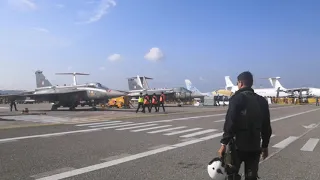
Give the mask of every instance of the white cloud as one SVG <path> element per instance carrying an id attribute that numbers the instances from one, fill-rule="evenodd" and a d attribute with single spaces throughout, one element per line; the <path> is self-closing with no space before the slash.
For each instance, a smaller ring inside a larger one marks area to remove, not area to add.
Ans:
<path id="1" fill-rule="evenodd" d="M 97 8 L 94 12 L 92 16 L 85 22 L 88 23 L 92 23 L 98 21 L 107 13 L 109 8 L 116 6 L 116 2 L 113 0 L 101 0 Z"/>
<path id="2" fill-rule="evenodd" d="M 155 47 L 154 47 L 150 49 L 148 53 L 144 56 L 145 59 L 156 62 L 157 61 L 159 61 L 163 59 L 164 58 L 164 54 L 163 53 L 159 48 Z"/>
<path id="3" fill-rule="evenodd" d="M 66 6 L 63 4 L 57 4 L 54 6 L 60 9 L 64 8 Z"/>
<path id="4" fill-rule="evenodd" d="M 34 26 L 33 30 L 46 33 L 49 33 L 49 30 L 45 28 L 35 27 Z"/>
<path id="5" fill-rule="evenodd" d="M 8 3 L 13 6 L 20 8 L 25 8 L 33 10 L 37 9 L 37 7 L 36 3 L 32 0 L 8 0 Z"/>
<path id="6" fill-rule="evenodd" d="M 121 60 L 122 58 L 120 54 L 112 54 L 114 55 L 110 55 L 108 58 L 109 61 L 113 61 L 112 62 Z"/>
<path id="7" fill-rule="evenodd" d="M 105 67 L 99 67 L 99 70 L 104 71 L 105 69 Z"/>

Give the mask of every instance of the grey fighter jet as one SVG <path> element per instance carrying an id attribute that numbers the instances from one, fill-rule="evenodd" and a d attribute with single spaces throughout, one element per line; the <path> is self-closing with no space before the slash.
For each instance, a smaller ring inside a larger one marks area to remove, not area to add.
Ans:
<path id="1" fill-rule="evenodd" d="M 53 103 L 51 110 L 57 110 L 58 107 L 69 107 L 70 110 L 74 110 L 80 103 L 82 101 L 92 102 L 91 105 L 95 110 L 95 105 L 101 102 L 106 102 L 110 98 L 118 97 L 126 95 L 126 93 L 108 88 L 99 83 L 88 83 L 79 85 L 63 86 L 53 86 L 45 77 L 42 73 L 42 71 L 35 71 L 37 88 L 33 91 L 25 92 L 18 94 L 5 95 L 8 99 L 13 100 L 29 97 L 37 101 L 48 101 Z"/>

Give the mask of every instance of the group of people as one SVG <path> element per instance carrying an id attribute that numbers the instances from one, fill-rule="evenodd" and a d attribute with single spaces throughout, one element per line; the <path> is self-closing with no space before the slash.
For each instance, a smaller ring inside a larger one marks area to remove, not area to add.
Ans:
<path id="1" fill-rule="evenodd" d="M 147 108 L 150 114 L 151 112 L 153 107 L 155 108 L 155 112 L 159 112 L 160 106 L 162 106 L 163 110 L 164 113 L 165 111 L 164 103 L 165 101 L 165 97 L 164 92 L 162 92 L 158 100 L 158 96 L 154 93 L 152 97 L 147 94 L 149 93 L 147 93 L 143 96 L 142 92 L 141 91 L 138 101 L 138 106 L 136 110 L 136 112 L 137 114 L 141 106 L 142 110 L 141 113 L 145 113 L 145 108 Z"/>
<path id="2" fill-rule="evenodd" d="M 244 163 L 245 180 L 258 180 L 258 170 L 260 158 L 265 159 L 268 157 L 268 147 L 272 131 L 270 120 L 269 104 L 265 98 L 255 93 L 252 88 L 253 82 L 253 75 L 248 71 L 247 71 L 240 74 L 237 78 L 237 85 L 239 89 L 230 99 L 223 130 L 224 132 L 220 142 L 221 146 L 218 152 L 218 156 L 211 161 L 208 166 L 208 173 L 211 178 L 217 180 L 240 180 L 239 169 L 243 161 Z"/>

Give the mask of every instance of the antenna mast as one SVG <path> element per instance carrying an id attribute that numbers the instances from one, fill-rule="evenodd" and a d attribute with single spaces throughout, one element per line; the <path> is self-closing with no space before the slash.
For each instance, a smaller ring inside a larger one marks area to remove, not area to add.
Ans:
<path id="1" fill-rule="evenodd" d="M 56 73 L 56 75 L 73 75 L 73 85 L 76 86 L 77 84 L 76 74 L 77 75 L 89 75 L 91 74 L 83 73 L 74 72 L 72 73 Z"/>

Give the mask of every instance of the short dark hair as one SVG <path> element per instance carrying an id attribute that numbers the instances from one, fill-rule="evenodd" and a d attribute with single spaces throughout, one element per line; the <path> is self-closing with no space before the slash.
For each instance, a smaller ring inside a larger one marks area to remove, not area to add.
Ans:
<path id="1" fill-rule="evenodd" d="M 251 72 L 247 71 L 245 71 L 238 75 L 237 80 L 243 82 L 244 85 L 248 87 L 252 87 L 253 83 L 253 76 Z"/>

